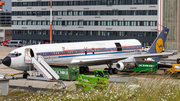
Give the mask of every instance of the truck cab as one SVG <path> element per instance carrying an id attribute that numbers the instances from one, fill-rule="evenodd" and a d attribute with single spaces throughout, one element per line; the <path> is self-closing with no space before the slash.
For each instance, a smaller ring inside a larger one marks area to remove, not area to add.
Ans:
<path id="1" fill-rule="evenodd" d="M 94 76 L 96 77 L 105 78 L 109 79 L 110 78 L 109 74 L 107 70 L 94 70 Z"/>

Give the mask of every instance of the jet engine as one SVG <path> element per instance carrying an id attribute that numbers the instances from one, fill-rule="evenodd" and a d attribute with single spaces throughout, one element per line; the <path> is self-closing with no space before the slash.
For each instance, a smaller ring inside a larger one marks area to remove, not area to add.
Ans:
<path id="1" fill-rule="evenodd" d="M 138 66 L 139 65 L 135 62 L 120 62 L 120 61 L 116 64 L 116 68 L 120 70 L 123 70 L 137 68 Z"/>

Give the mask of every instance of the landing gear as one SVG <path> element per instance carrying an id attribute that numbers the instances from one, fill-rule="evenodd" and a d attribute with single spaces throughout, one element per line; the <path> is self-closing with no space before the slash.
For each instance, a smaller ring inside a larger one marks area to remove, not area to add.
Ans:
<path id="1" fill-rule="evenodd" d="M 118 73 L 118 69 L 116 68 L 112 68 L 113 63 L 111 62 L 106 65 L 110 68 L 106 68 L 103 70 L 108 70 L 109 74 L 114 74 L 112 73 L 117 74 Z"/>
<path id="2" fill-rule="evenodd" d="M 26 72 L 28 71 L 24 71 L 23 78 L 27 78 L 28 75 L 29 77 L 29 73 Z"/>
<path id="3" fill-rule="evenodd" d="M 85 68 L 85 72 L 89 72 L 89 67 L 87 65 Z"/>
<path id="4" fill-rule="evenodd" d="M 84 67 L 85 66 L 81 67 L 80 66 L 80 70 L 81 74 L 83 72 L 89 72 L 89 67 L 88 66 Z"/>
<path id="5" fill-rule="evenodd" d="M 116 68 L 114 68 L 113 71 L 114 74 L 117 74 L 118 73 L 118 69 Z"/>
<path id="6" fill-rule="evenodd" d="M 81 73 L 84 72 L 84 67 L 80 67 L 80 71 Z"/>
<path id="7" fill-rule="evenodd" d="M 108 72 L 110 73 L 108 74 L 113 74 L 113 68 L 109 68 Z"/>

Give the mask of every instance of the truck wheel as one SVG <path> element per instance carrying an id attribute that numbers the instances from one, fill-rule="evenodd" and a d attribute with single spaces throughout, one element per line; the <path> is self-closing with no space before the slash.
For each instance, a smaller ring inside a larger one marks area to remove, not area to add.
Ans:
<path id="1" fill-rule="evenodd" d="M 118 72 L 117 68 L 114 68 L 113 71 L 114 74 L 117 74 Z"/>
<path id="2" fill-rule="evenodd" d="M 108 74 L 113 74 L 113 69 L 111 68 L 109 68 L 108 72 L 110 73 Z"/>
<path id="3" fill-rule="evenodd" d="M 77 91 L 79 92 L 84 91 L 84 87 L 81 85 L 77 85 L 76 90 Z"/>
<path id="4" fill-rule="evenodd" d="M 103 69 L 106 70 L 108 70 L 108 68 Z"/>
<path id="5" fill-rule="evenodd" d="M 89 72 L 89 67 L 87 65 L 85 68 L 85 72 Z"/>

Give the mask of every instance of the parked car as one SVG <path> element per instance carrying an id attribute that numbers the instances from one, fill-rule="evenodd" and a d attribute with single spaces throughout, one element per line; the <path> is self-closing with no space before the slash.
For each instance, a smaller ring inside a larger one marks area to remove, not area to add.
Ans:
<path id="1" fill-rule="evenodd" d="M 23 45 L 22 41 L 20 40 L 10 40 L 9 42 L 8 40 L 7 47 L 12 47 L 13 46 L 18 47 L 22 47 Z"/>

